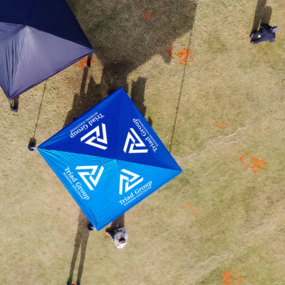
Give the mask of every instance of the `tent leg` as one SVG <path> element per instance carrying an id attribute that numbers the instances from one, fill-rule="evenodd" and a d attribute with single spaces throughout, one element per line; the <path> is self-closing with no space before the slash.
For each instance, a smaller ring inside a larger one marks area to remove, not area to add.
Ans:
<path id="1" fill-rule="evenodd" d="M 17 113 L 18 111 L 19 97 L 16 98 L 10 101 L 10 108 L 12 112 Z"/>
<path id="2" fill-rule="evenodd" d="M 88 230 L 91 231 L 95 230 L 95 228 L 89 221 L 89 224 L 87 226 Z"/>
<path id="3" fill-rule="evenodd" d="M 33 138 L 31 138 L 28 145 L 28 149 L 31 151 L 35 151 L 33 150 L 37 149 L 36 146 L 36 140 Z"/>
<path id="4" fill-rule="evenodd" d="M 89 56 L 88 54 L 87 61 L 87 67 L 90 68 L 91 66 L 92 54 L 90 54 Z"/>

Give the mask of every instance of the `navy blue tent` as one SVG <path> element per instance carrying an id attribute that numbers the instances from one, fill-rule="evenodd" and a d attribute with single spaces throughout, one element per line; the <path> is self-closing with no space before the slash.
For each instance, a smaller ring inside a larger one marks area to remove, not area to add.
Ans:
<path id="1" fill-rule="evenodd" d="M 13 99 L 22 93 L 62 70 L 89 54 L 91 54 L 94 50 L 78 23 L 76 19 L 65 0 L 0 0 L 0 84 L 2 88 L 9 100 Z"/>
<path id="2" fill-rule="evenodd" d="M 183 171 L 180 168 L 154 131 L 130 99 L 126 92 L 121 88 L 103 100 L 39 146 L 38 150 L 75 200 L 89 220 L 98 231 L 143 200 Z"/>

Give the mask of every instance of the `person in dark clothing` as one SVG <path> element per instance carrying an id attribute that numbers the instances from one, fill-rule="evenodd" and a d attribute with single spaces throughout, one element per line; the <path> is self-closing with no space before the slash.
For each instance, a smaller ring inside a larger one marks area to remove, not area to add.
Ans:
<path id="1" fill-rule="evenodd" d="M 259 31 L 255 31 L 251 33 L 250 37 L 252 40 L 251 39 L 251 44 L 257 44 L 261 42 L 268 41 L 270 41 L 272 44 L 275 40 L 275 32 L 278 31 L 279 27 L 277 26 L 272 27 L 269 25 L 265 23 L 261 23 Z M 258 39 L 255 39 L 256 38 Z"/>

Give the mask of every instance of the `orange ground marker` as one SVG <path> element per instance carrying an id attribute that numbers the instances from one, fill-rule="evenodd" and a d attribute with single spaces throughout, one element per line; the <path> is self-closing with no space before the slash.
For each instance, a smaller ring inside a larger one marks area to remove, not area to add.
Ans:
<path id="1" fill-rule="evenodd" d="M 231 273 L 230 271 L 225 271 L 227 272 L 223 272 L 224 278 L 222 280 L 225 285 L 229 285 L 230 284 L 232 279 L 235 279 L 232 277 L 228 277 L 232 274 Z M 239 271 L 236 271 L 237 275 L 238 275 L 240 280 L 238 280 L 240 281 L 232 285 L 236 285 L 242 282 L 243 281 L 241 277 L 238 272 Z"/>
<path id="2" fill-rule="evenodd" d="M 173 49 L 177 47 L 175 46 L 173 47 L 169 50 L 168 51 L 169 54 L 172 58 L 173 59 L 175 58 L 173 57 L 171 52 L 172 50 Z"/>
<path id="3" fill-rule="evenodd" d="M 82 67 L 84 67 L 84 63 L 88 64 L 87 63 L 87 62 L 86 58 L 82 58 L 80 61 L 76 62 L 77 66 Z M 91 60 L 91 65 L 95 62 L 92 58 Z"/>
<path id="4" fill-rule="evenodd" d="M 181 209 L 187 205 L 189 205 L 195 214 L 198 216 L 198 215 L 189 202 L 188 202 L 183 206 L 179 208 Z"/>
<path id="5" fill-rule="evenodd" d="M 262 162 L 265 168 L 267 165 L 265 161 L 263 160 L 259 160 L 256 158 L 260 156 L 260 154 L 254 157 L 250 160 L 250 163 L 253 164 L 252 170 L 254 173 L 258 173 L 257 172 L 256 168 L 261 168 L 261 165 L 260 165 Z M 245 166 L 247 170 L 248 168 L 244 161 L 243 160 L 244 157 L 248 155 L 248 154 L 247 152 L 244 156 L 240 157 L 240 159 Z"/>
<path id="6" fill-rule="evenodd" d="M 221 126 L 219 124 L 217 120 L 215 119 L 214 119 L 216 122 L 220 130 L 222 128 L 226 125 L 228 124 L 226 123 Z"/>
<path id="7" fill-rule="evenodd" d="M 146 15 L 143 10 L 142 12 L 146 19 L 148 19 L 153 16 L 154 16 L 154 13 L 149 16 L 146 16 Z"/>
<path id="8" fill-rule="evenodd" d="M 248 154 L 247 152 L 244 156 L 240 157 L 240 159 L 245 166 L 247 170 L 248 168 L 244 161 L 243 160 L 244 157 L 248 155 Z"/>

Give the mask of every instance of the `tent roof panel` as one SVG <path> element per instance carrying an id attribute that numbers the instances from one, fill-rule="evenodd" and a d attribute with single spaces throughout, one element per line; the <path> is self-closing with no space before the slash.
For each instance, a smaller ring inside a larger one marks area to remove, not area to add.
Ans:
<path id="1" fill-rule="evenodd" d="M 14 98 L 34 86 L 76 62 L 84 56 L 89 54 L 93 51 L 89 48 L 64 39 L 28 26 L 25 26 L 25 35 L 18 61 L 13 83 L 9 92 L 10 98 Z"/>
<path id="2" fill-rule="evenodd" d="M 76 43 L 93 49 L 93 48 L 82 30 L 75 17 L 65 0 L 4 0 L 0 2 L 0 22 L 20 24 L 27 25 L 37 29 L 57 36 Z"/>
<path id="3" fill-rule="evenodd" d="M 0 23 L 0 74 L 1 72 L 0 80 L 0 84 L 3 90 L 9 99 L 12 99 L 11 89 L 12 89 L 17 68 L 25 37 L 26 30 L 24 25 L 18 24 L 4 23 Z"/>
<path id="4" fill-rule="evenodd" d="M 38 148 L 40 153 L 56 174 L 70 194 L 75 200 L 89 220 L 98 230 L 100 230 L 115 219 L 130 209 L 157 190 L 180 173 L 182 171 L 162 168 L 135 163 L 93 156 L 44 149 Z"/>

